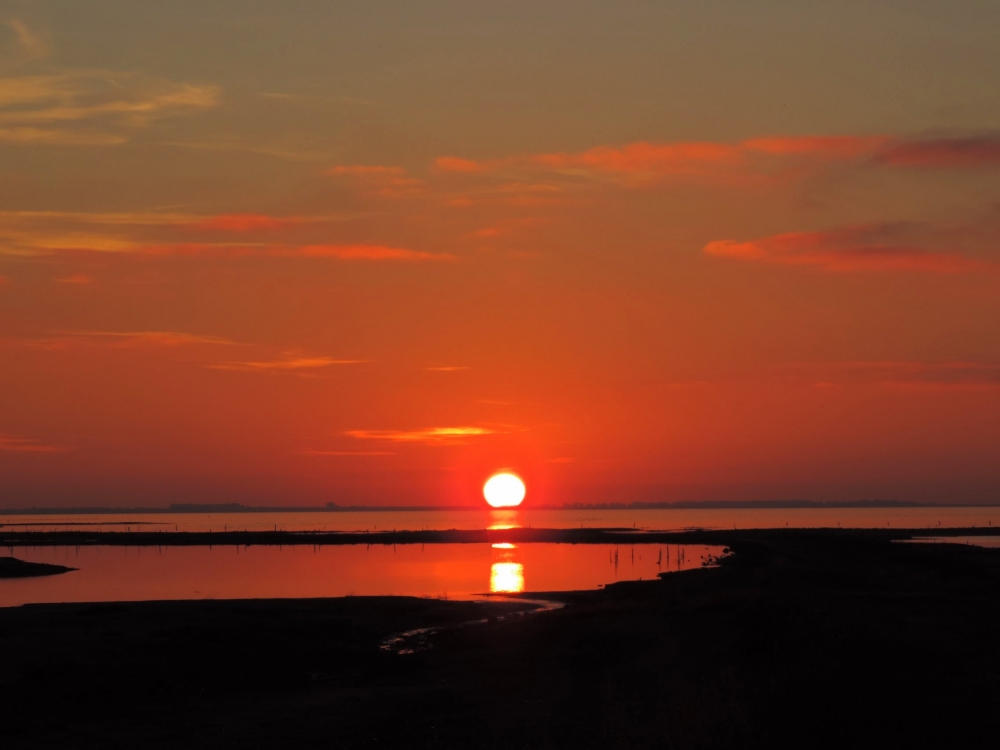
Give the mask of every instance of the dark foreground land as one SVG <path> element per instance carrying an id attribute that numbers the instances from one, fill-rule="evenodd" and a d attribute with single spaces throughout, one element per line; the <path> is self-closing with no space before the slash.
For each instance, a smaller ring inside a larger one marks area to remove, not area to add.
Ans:
<path id="1" fill-rule="evenodd" d="M 734 555 L 718 568 L 671 574 L 659 581 L 615 585 L 602 591 L 562 595 L 564 610 L 515 615 L 519 602 L 495 604 L 383 598 L 284 601 L 45 605 L 0 610 L 0 733 L 3 747 L 236 747 L 649 748 L 994 747 L 1000 724 L 1000 551 L 957 545 L 892 543 L 886 535 L 846 532 L 762 531 L 726 534 Z M 431 648 L 406 655 L 379 647 L 393 633 L 433 625 L 444 626 L 429 638 Z M 455 624 L 483 617 L 493 621 L 454 628 Z"/>
<path id="2" fill-rule="evenodd" d="M 11 557 L 0 557 L 0 579 L 9 578 L 25 578 L 60 574 L 74 570 L 73 568 L 57 565 L 24 561 Z"/>

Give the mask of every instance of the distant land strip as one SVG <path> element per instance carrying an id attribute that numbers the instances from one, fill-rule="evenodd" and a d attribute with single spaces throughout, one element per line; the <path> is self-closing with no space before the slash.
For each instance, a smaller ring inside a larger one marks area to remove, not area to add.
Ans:
<path id="1" fill-rule="evenodd" d="M 491 511 L 483 505 L 446 506 L 440 505 L 408 506 L 381 506 L 341 505 L 330 502 L 320 506 L 252 506 L 239 503 L 209 504 L 175 503 L 165 507 L 39 507 L 0 509 L 0 515 L 68 515 L 214 513 L 293 513 L 316 512 L 402 512 Z M 511 510 L 580 511 L 619 510 L 672 510 L 755 509 L 840 509 L 943 508 L 979 508 L 1000 507 L 1000 500 L 983 503 L 951 503 L 941 502 L 921 503 L 913 501 L 875 500 L 842 501 L 761 500 L 757 501 L 696 501 L 613 503 L 546 505 L 533 505 Z"/>
<path id="2" fill-rule="evenodd" d="M 53 547 L 96 546 L 158 547 L 169 546 L 289 546 L 441 544 L 528 543 L 601 544 L 689 544 L 728 545 L 766 536 L 812 537 L 818 542 L 824 539 L 849 538 L 890 541 L 973 536 L 1000 536 L 1000 527 L 981 527 L 901 529 L 802 528 L 709 530 L 647 531 L 622 528 L 578 528 L 568 529 L 526 528 L 467 530 L 414 530 L 330 532 L 282 531 L 204 531 L 197 532 L 131 531 L 0 531 L 0 547 L 49 546 Z"/>

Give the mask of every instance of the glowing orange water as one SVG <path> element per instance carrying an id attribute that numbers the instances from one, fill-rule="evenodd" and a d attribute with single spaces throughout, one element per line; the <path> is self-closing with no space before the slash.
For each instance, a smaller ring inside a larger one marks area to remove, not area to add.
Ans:
<path id="1" fill-rule="evenodd" d="M 722 550 L 700 546 L 687 546 L 683 557 L 677 545 L 641 545 L 629 546 L 545 544 L 500 544 L 372 545 L 273 547 L 147 547 L 13 548 L 16 558 L 76 567 L 78 571 L 42 578 L 0 580 L 0 607 L 33 602 L 109 601 L 171 599 L 321 597 L 353 595 L 410 595 L 467 598 L 488 593 L 592 589 L 615 581 L 655 577 L 658 572 L 700 567 L 703 559 Z"/>

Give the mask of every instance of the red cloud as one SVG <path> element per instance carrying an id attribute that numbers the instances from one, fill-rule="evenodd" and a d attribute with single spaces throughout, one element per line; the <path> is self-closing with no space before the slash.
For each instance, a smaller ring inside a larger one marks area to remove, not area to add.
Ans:
<path id="1" fill-rule="evenodd" d="M 640 142 L 617 148 L 600 146 L 578 154 L 558 153 L 537 155 L 530 158 L 531 163 L 557 170 L 581 168 L 614 173 L 667 175 L 672 174 L 702 174 L 707 170 L 723 166 L 735 166 L 740 162 L 741 155 L 739 147 L 726 144 L 701 142 L 662 144 Z"/>
<path id="2" fill-rule="evenodd" d="M 8 435 L 0 434 L 0 451 L 27 453 L 56 453 L 70 451 L 70 447 L 51 444 L 46 443 L 40 440 L 31 438 L 21 438 Z"/>
<path id="3" fill-rule="evenodd" d="M 479 162 L 455 157 L 441 157 L 435 163 L 438 170 L 447 172 L 477 174 L 495 171 L 500 168 L 514 168 L 611 175 L 621 176 L 631 181 L 648 182 L 671 176 L 732 180 L 758 173 L 771 173 L 804 161 L 833 161 L 854 160 L 873 155 L 891 139 L 884 136 L 846 136 L 784 137 L 780 136 L 747 140 L 736 143 L 700 142 L 679 142 L 661 143 L 639 142 L 618 146 L 598 146 L 582 152 L 561 152 L 526 155 L 509 159 Z"/>
<path id="4" fill-rule="evenodd" d="M 351 178 L 372 190 L 378 195 L 385 197 L 399 197 L 417 194 L 425 185 L 423 180 L 408 176 L 406 170 L 401 167 L 391 166 L 365 165 L 340 165 L 329 169 L 326 173 L 332 176 Z"/>
<path id="5" fill-rule="evenodd" d="M 795 157 L 817 160 L 835 160 L 854 159 L 873 152 L 889 139 L 883 137 L 832 136 L 828 137 L 773 137 L 748 140 L 735 144 L 707 142 L 685 142 L 661 144 L 635 143 L 618 148 L 598 147 L 579 154 L 551 154 L 532 157 L 534 163 L 560 168 L 577 166 L 594 168 L 608 172 L 694 175 L 706 174 L 714 170 L 749 166 L 748 160 L 755 155 L 789 158 Z"/>
<path id="6" fill-rule="evenodd" d="M 438 254 L 379 245 L 360 245 L 314 245 L 304 246 L 285 253 L 278 253 L 307 257 L 330 257 L 342 260 L 396 261 L 416 262 L 421 261 L 447 261 L 456 259 L 452 254 Z"/>
<path id="7" fill-rule="evenodd" d="M 435 165 L 439 171 L 461 174 L 486 174 L 501 170 L 548 171 L 614 178 L 633 184 L 652 184 L 671 177 L 727 183 L 740 183 L 752 179 L 794 176 L 810 166 L 837 163 L 873 164 L 894 167 L 970 168 L 1000 165 L 1000 136 L 986 136 L 908 140 L 883 135 L 865 136 L 776 136 L 750 139 L 735 143 L 703 142 L 632 143 L 619 146 L 598 146 L 582 152 L 560 152 L 522 155 L 498 160 L 476 161 L 450 156 L 437 159 Z"/>
<path id="8" fill-rule="evenodd" d="M 480 173 L 492 170 L 503 163 L 499 161 L 485 161 L 481 162 L 455 157 L 448 156 L 435 159 L 435 168 L 443 172 L 466 173 Z"/>
<path id="9" fill-rule="evenodd" d="M 957 273 L 996 270 L 998 265 L 949 252 L 930 251 L 914 245 L 888 242 L 893 232 L 891 227 L 853 227 L 823 232 L 789 233 L 743 242 L 730 240 L 714 241 L 705 245 L 703 251 L 708 255 L 786 265 L 810 266 L 832 272 L 874 272 L 913 271 L 935 273 Z"/>
<path id="10" fill-rule="evenodd" d="M 395 261 L 408 262 L 431 261 L 451 261 L 457 259 L 453 255 L 445 253 L 432 253 L 374 244 L 319 244 L 299 246 L 277 245 L 237 245 L 222 243 L 184 243 L 186 244 L 154 245 L 137 248 L 137 251 L 158 255 L 203 255 L 227 257 L 257 256 L 315 258 L 324 257 L 348 261 Z"/>
<path id="11" fill-rule="evenodd" d="M 947 138 L 896 142 L 888 146 L 875 155 L 875 161 L 889 166 L 912 167 L 970 168 L 1000 165 L 1000 136 L 979 136 L 981 137 Z"/>

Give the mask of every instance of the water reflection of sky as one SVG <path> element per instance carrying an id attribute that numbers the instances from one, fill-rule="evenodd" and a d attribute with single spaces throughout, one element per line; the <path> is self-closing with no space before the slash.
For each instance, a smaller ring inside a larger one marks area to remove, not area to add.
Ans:
<path id="1" fill-rule="evenodd" d="M 167 599 L 323 597 L 354 595 L 405 595 L 458 598 L 470 598 L 487 593 L 502 593 L 593 589 L 620 580 L 650 579 L 662 572 L 699 567 L 708 555 L 721 553 L 721 548 L 687 545 L 500 544 L 475 544 L 283 546 L 143 547 L 63 547 L 13 548 L 16 558 L 75 567 L 78 571 L 41 578 L 0 581 L 0 607 L 33 602 L 144 600 Z"/>

